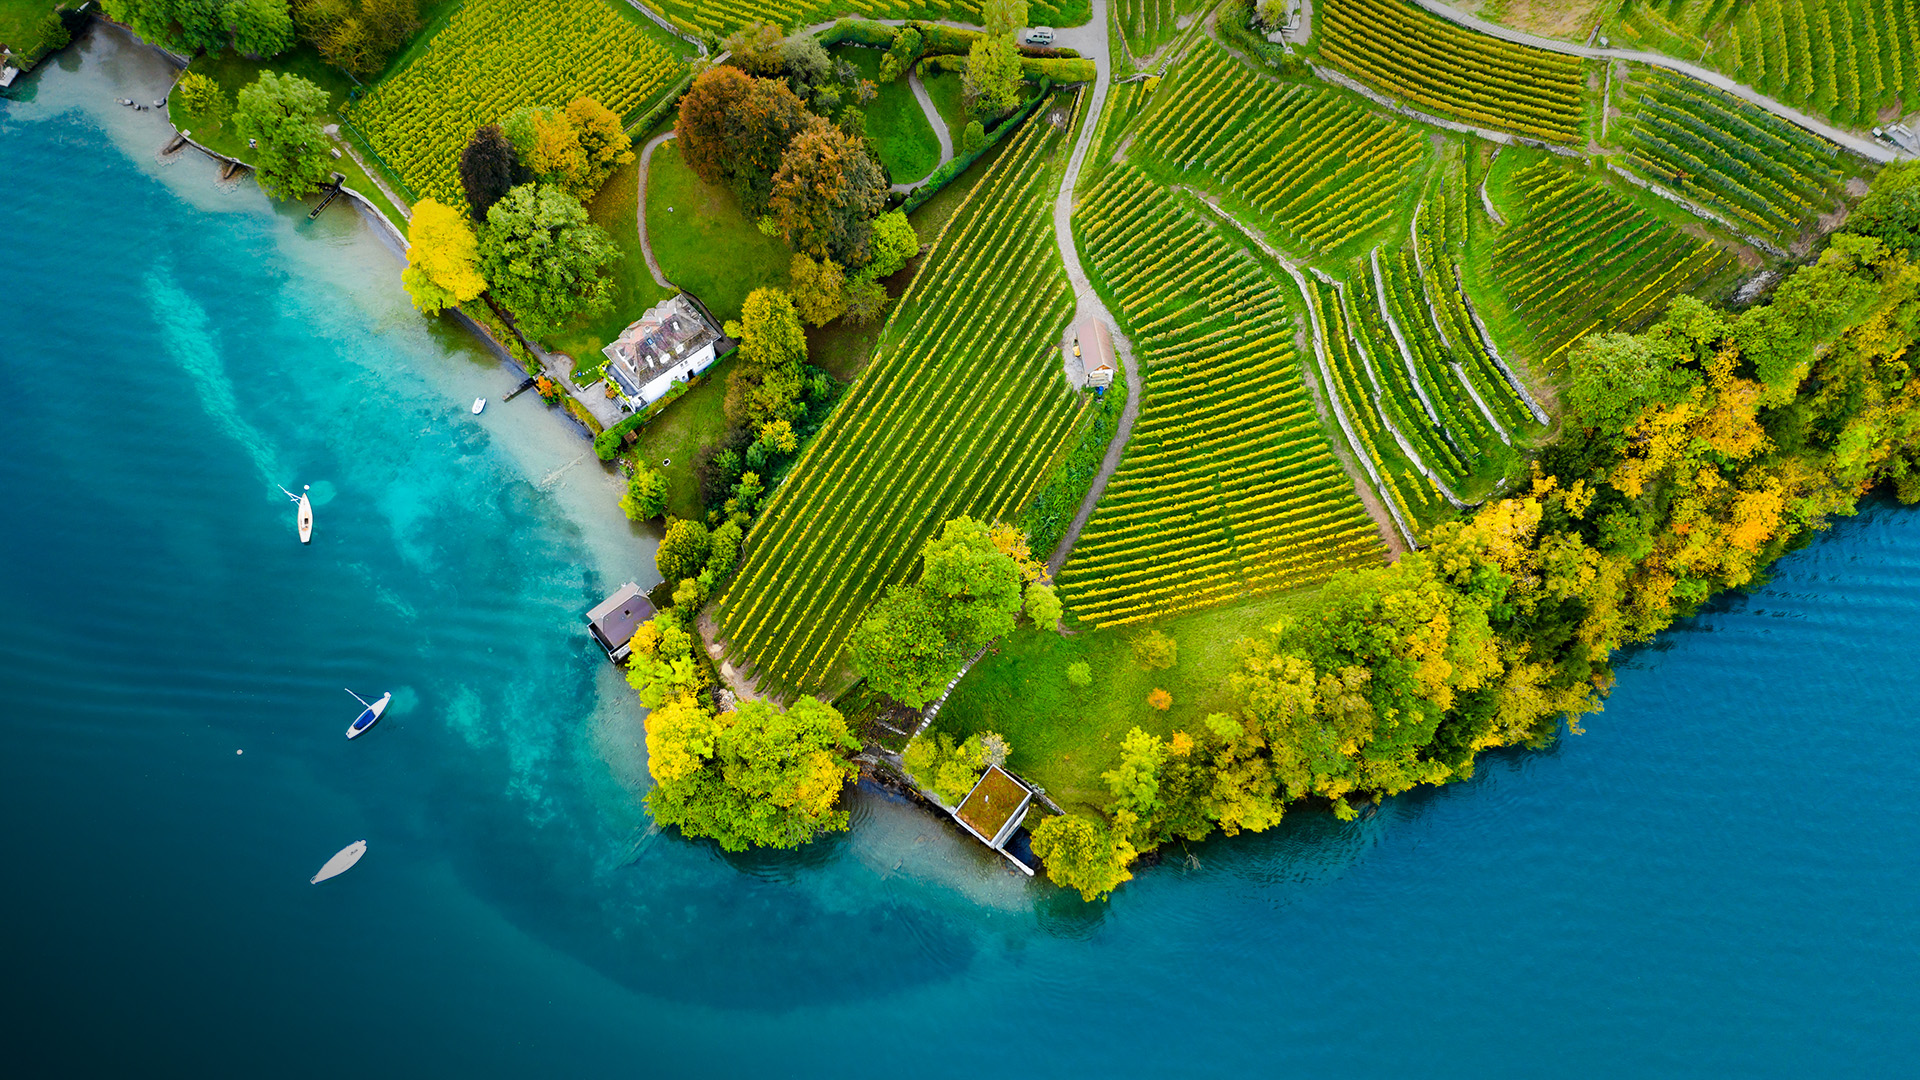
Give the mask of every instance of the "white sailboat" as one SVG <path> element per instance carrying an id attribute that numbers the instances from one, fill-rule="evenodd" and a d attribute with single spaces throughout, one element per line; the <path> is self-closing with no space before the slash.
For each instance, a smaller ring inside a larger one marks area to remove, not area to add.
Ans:
<path id="1" fill-rule="evenodd" d="M 301 494 L 296 495 L 282 486 L 281 490 L 297 505 L 296 522 L 299 539 L 304 544 L 310 543 L 313 527 L 313 510 L 307 493 L 311 485 L 305 485 Z"/>
<path id="2" fill-rule="evenodd" d="M 358 737 L 377 722 L 390 702 L 392 696 L 390 692 L 382 695 L 376 702 L 368 703 L 348 688 L 347 692 L 362 704 L 365 708 L 356 718 L 346 731 L 346 737 L 351 740 Z"/>
<path id="3" fill-rule="evenodd" d="M 367 840 L 356 841 L 344 848 L 329 859 L 311 880 L 313 885 L 341 874 L 352 868 L 367 851 Z"/>

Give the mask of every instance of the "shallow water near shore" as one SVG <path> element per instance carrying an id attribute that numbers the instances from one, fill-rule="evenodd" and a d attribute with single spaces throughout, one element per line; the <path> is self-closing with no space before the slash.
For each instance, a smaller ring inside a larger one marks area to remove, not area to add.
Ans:
<path id="1" fill-rule="evenodd" d="M 620 581 L 652 582 L 651 538 L 618 515 L 617 488 L 574 425 L 530 396 L 497 401 L 518 379 L 466 332 L 413 313 L 388 239 L 341 205 L 311 223 L 190 151 L 164 163 L 165 116 L 112 103 L 158 98 L 172 71 L 149 52 L 95 32 L 0 109 L 1 229 L 13 257 L 0 303 L 0 361 L 10 408 L 0 431 L 0 774 L 12 1055 L 32 1073 L 275 1075 L 863 1074 L 1246 1075 L 1281 1074 L 1794 1076 L 1832 1069 L 1898 1075 L 1919 1051 L 1920 737 L 1910 686 L 1920 671 L 1920 515 L 1880 502 L 1781 564 L 1770 586 L 1722 603 L 1626 659 L 1608 710 L 1546 752 L 1492 755 L 1472 782 L 1392 800 L 1363 823 L 1301 813 L 1274 832 L 1176 849 L 1102 906 L 1027 881 L 938 821 L 876 791 L 855 793 L 853 830 L 798 852 L 732 857 L 646 829 L 640 708 L 582 631 L 580 614 Z M 342 689 L 396 695 L 380 727 L 350 744 L 341 736 L 357 707 Z M 370 852 L 351 873 L 316 888 L 307 879 L 337 849 L 364 836 Z M 301 548 L 282 486 L 314 485 L 316 539 Z"/>

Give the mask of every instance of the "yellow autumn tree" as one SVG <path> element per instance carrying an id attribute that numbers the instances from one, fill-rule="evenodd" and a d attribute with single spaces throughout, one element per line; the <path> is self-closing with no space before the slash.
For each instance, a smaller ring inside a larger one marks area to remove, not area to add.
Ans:
<path id="1" fill-rule="evenodd" d="M 483 293 L 487 284 L 479 269 L 478 243 L 465 214 L 428 197 L 415 204 L 409 227 L 408 267 L 403 271 L 403 282 L 417 308 L 425 314 L 436 314 L 448 307 L 473 299 Z"/>

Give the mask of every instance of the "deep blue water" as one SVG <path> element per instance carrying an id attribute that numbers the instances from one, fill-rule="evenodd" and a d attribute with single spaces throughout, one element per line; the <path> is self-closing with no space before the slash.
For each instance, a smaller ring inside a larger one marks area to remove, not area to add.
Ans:
<path id="1" fill-rule="evenodd" d="M 1108 905 L 1087 906 L 1019 878 L 927 816 L 862 791 L 853 831 L 798 854 L 733 858 L 669 837 L 646 842 L 639 709 L 580 631 L 579 614 L 614 583 L 651 574 L 651 539 L 626 525 L 579 432 L 529 397 L 499 405 L 511 376 L 466 336 L 411 312 L 390 246 L 352 214 L 271 208 L 249 183 L 222 190 L 205 160 L 158 161 L 164 121 L 111 104 L 116 96 L 151 99 L 166 70 L 99 34 L 38 79 L 29 102 L 0 102 L 0 228 L 9 256 L 0 303 L 0 567 L 0 755 L 7 1057 L 27 1075 L 850 1075 L 1149 1075 L 1692 1076 L 1911 1075 L 1920 1047 L 1920 799 L 1913 643 L 1920 628 L 1920 516 L 1880 503 L 1781 564 L 1772 585 L 1722 604 L 1626 659 L 1608 709 L 1548 752 L 1493 755 L 1473 782 L 1401 798 L 1352 826 L 1304 813 L 1271 834 L 1200 844 L 1143 873 Z M 397 695 L 387 720 L 354 744 L 341 737 L 357 708 L 341 687 Z M 314 484 L 317 539 L 300 548 L 280 485 Z M 333 850 L 364 836 L 372 846 L 358 869 L 319 888 L 306 880 Z"/>

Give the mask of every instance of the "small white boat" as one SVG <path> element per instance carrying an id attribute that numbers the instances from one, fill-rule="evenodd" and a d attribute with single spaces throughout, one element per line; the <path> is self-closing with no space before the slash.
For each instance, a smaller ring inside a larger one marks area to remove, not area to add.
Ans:
<path id="1" fill-rule="evenodd" d="M 375 702 L 369 703 L 348 689 L 347 692 L 361 702 L 365 708 L 356 718 L 346 731 L 346 737 L 351 740 L 363 733 L 378 721 L 391 701 L 392 693 L 386 693 Z"/>
<path id="2" fill-rule="evenodd" d="M 312 885 L 340 875 L 350 869 L 360 860 L 367 850 L 367 840 L 356 841 L 344 848 L 329 859 L 311 880 Z"/>
<path id="3" fill-rule="evenodd" d="M 314 523 L 312 507 L 308 495 L 303 491 L 298 500 L 297 523 L 300 541 L 304 544 L 310 543 Z"/>
<path id="4" fill-rule="evenodd" d="M 477 415 L 481 414 L 486 404 L 486 398 L 481 397 L 475 399 L 471 410 L 473 414 Z"/>

